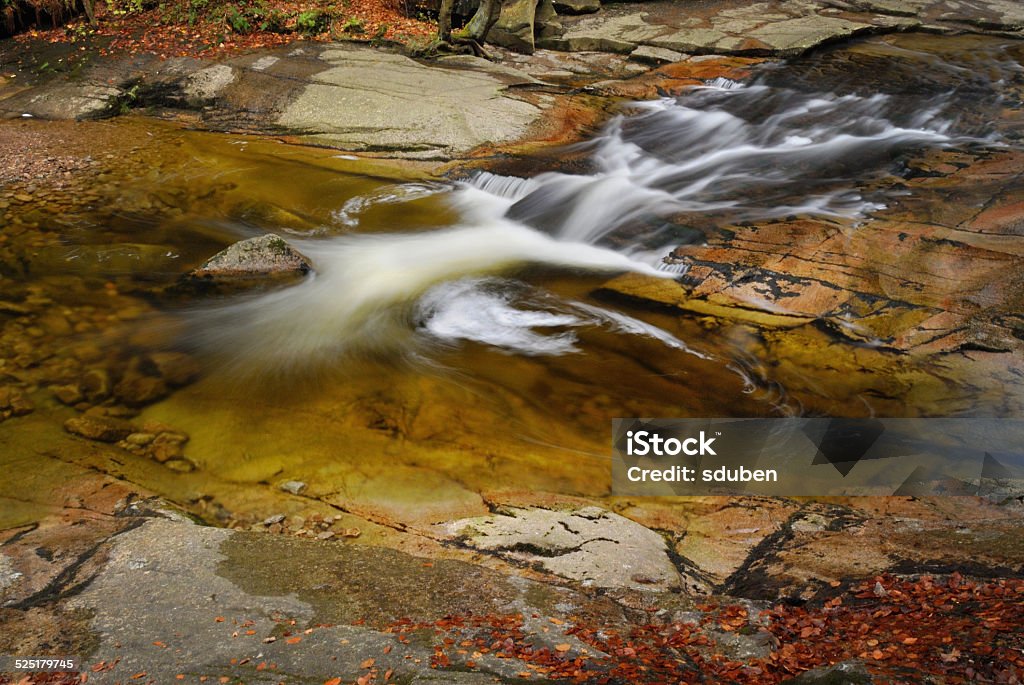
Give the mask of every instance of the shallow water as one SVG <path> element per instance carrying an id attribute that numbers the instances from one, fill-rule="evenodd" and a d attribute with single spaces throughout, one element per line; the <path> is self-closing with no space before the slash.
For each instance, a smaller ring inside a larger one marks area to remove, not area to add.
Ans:
<path id="1" fill-rule="evenodd" d="M 7 370 L 37 386 L 35 431 L 12 441 L 34 441 L 70 413 L 46 391 L 87 368 L 105 366 L 117 374 L 154 348 L 187 351 L 203 365 L 200 379 L 142 410 L 141 420 L 160 420 L 190 435 L 185 455 L 198 469 L 186 475 L 159 468 L 138 472 L 145 485 L 181 501 L 212 491 L 240 510 L 262 511 L 261 496 L 245 487 L 296 479 L 309 484 L 308 494 L 361 513 L 442 517 L 484 510 L 478 492 L 531 489 L 590 496 L 607 494 L 610 419 L 625 416 L 726 416 L 1002 413 L 1010 406 L 1000 367 L 936 372 L 948 360 L 892 354 L 806 325 L 798 331 L 773 329 L 636 302 L 602 287 L 617 274 L 630 271 L 655 282 L 678 277 L 685 267 L 663 261 L 672 248 L 736 226 L 794 216 L 820 218 L 850 233 L 910 198 L 900 175 L 909 160 L 935 150 L 979 155 L 1018 144 L 1012 116 L 1024 83 L 1021 46 L 981 38 L 945 39 L 910 36 L 869 41 L 792 64 L 762 68 L 747 85 L 718 79 L 675 99 L 637 104 L 580 149 L 589 153 L 591 172 L 580 176 L 549 171 L 521 179 L 483 172 L 459 184 L 339 153 L 235 136 L 192 132 L 142 119 L 76 125 L 82 138 L 104 140 L 103 176 L 89 190 L 47 191 L 6 211 L 4 300 L 28 303 L 45 324 L 26 325 L 6 314 Z M 291 239 L 317 266 L 316 276 L 288 288 L 248 296 L 184 298 L 168 290 L 181 275 L 230 242 L 270 231 Z"/>

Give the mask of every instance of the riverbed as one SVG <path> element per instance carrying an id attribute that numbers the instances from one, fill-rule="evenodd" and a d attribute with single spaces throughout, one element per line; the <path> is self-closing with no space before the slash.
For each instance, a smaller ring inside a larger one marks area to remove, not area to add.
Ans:
<path id="1" fill-rule="evenodd" d="M 423 524 L 486 513 L 494 492 L 608 497 L 610 422 L 614 417 L 1013 415 L 1021 410 L 1019 280 L 1020 133 L 1024 46 L 1006 38 L 899 35 L 864 40 L 790 61 L 759 66 L 744 80 L 716 79 L 660 101 L 624 102 L 597 136 L 565 152 L 579 162 L 570 174 L 547 155 L 442 176 L 341 151 L 297 146 L 269 138 L 202 132 L 136 115 L 100 122 L 3 122 L 6 130 L 47 137 L 58 127 L 61 145 L 82 167 L 0 192 L 4 384 L 33 408 L 0 424 L 6 480 L 2 527 L 33 520 L 53 506 L 49 484 L 83 468 L 123 477 L 221 525 L 252 525 L 285 509 L 344 514 L 389 526 Z M 231 242 L 269 232 L 281 235 L 312 259 L 318 273 L 298 285 L 238 295 L 186 293 L 180 277 Z M 144 443 L 86 440 L 63 427 L 84 412 L 133 423 L 133 434 L 186 436 L 159 456 Z M 166 358 L 189 370 L 178 378 L 160 367 Z"/>

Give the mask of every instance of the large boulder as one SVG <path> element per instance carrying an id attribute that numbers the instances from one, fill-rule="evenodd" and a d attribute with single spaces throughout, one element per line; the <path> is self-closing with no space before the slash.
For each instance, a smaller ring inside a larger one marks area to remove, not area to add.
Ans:
<path id="1" fill-rule="evenodd" d="M 556 38 L 561 35 L 562 29 L 552 0 L 513 0 L 503 6 L 499 19 L 489 33 L 487 38 L 489 42 L 520 52 L 531 54 L 535 51 L 535 38 Z"/>

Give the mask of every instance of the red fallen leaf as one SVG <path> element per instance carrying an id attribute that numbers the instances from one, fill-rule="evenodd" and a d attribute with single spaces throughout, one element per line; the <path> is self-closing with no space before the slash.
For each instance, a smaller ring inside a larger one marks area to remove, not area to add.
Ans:
<path id="1" fill-rule="evenodd" d="M 384 680 L 386 681 L 390 680 L 394 672 L 393 669 L 387 669 L 384 674 Z M 471 666 L 472 662 L 467 662 L 467 667 L 468 665 L 471 669 L 473 666 Z"/>
<path id="2" fill-rule="evenodd" d="M 387 645 L 383 648 L 382 652 L 385 654 L 389 654 L 392 650 L 392 645 Z"/>
<path id="3" fill-rule="evenodd" d="M 221 616 L 217 616 L 214 620 L 219 623 L 224 622 L 225 620 L 225 618 Z"/>
<path id="4" fill-rule="evenodd" d="M 375 658 L 367 658 L 360 664 L 360 668 L 364 669 L 368 669 L 372 667 L 375 663 Z"/>
<path id="5" fill-rule="evenodd" d="M 296 644 L 302 640 L 302 636 L 293 636 L 295 637 L 288 638 L 286 641 L 287 644 Z"/>

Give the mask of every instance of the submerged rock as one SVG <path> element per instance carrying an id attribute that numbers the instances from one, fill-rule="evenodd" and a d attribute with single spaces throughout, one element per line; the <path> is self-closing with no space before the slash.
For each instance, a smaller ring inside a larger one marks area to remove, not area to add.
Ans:
<path id="1" fill-rule="evenodd" d="M 13 416 L 22 416 L 31 413 L 34 409 L 34 405 L 28 397 L 22 390 L 11 387 L 0 387 L 0 421 Z"/>
<path id="2" fill-rule="evenodd" d="M 112 443 L 123 439 L 136 431 L 130 422 L 115 417 L 91 415 L 86 415 L 70 418 L 64 424 L 65 431 L 93 440 Z"/>

